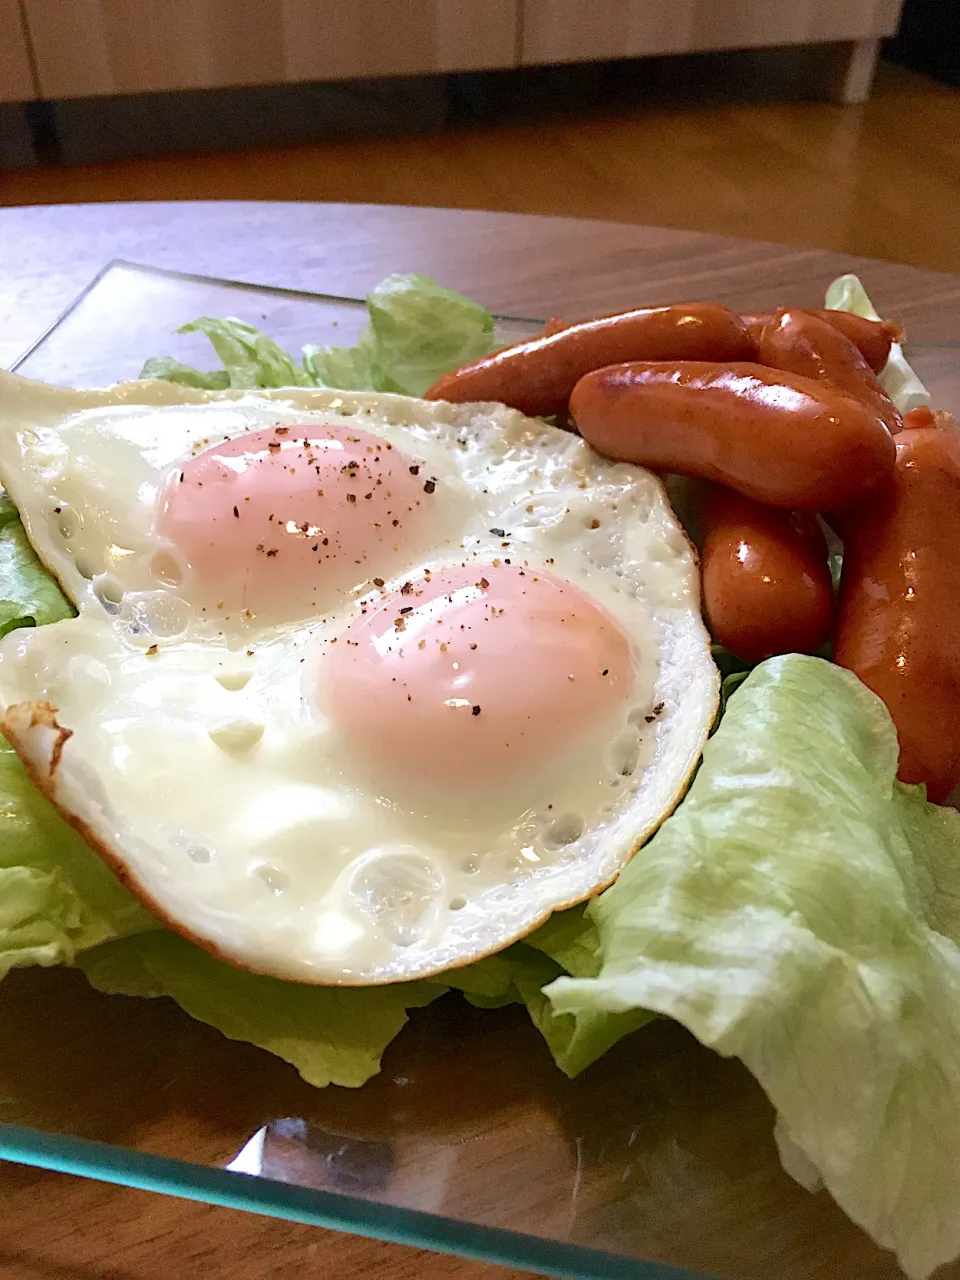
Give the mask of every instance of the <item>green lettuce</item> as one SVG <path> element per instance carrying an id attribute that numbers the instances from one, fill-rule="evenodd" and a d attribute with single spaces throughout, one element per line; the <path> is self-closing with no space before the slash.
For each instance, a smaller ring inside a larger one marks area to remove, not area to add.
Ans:
<path id="1" fill-rule="evenodd" d="M 595 977 L 557 979 L 545 992 L 555 1010 L 579 1021 L 644 1009 L 674 1018 L 721 1055 L 740 1057 L 762 1085 L 779 1113 L 778 1134 L 785 1166 L 808 1185 L 821 1180 L 844 1210 L 882 1245 L 894 1248 L 908 1276 L 921 1278 L 960 1250 L 960 1125 L 960 813 L 927 803 L 923 789 L 896 783 L 897 739 L 887 709 L 853 675 L 818 658 L 790 655 L 760 664 L 735 691 L 684 803 L 586 914 L 598 930 L 601 964 Z"/>
<path id="2" fill-rule="evenodd" d="M 498 343 L 492 315 L 480 305 L 420 274 L 390 275 L 367 296 L 368 324 L 353 348 L 304 346 L 299 365 L 272 339 L 242 320 L 201 318 L 183 326 L 179 333 L 202 332 L 208 337 L 224 368 L 206 373 L 168 357 L 154 358 L 146 362 L 140 377 L 163 378 L 203 389 L 246 389 L 309 386 L 400 393 L 419 396 L 442 374 L 494 349 Z"/>
<path id="3" fill-rule="evenodd" d="M 291 358 L 271 339 L 249 324 L 232 318 L 222 320 L 202 317 L 180 327 L 180 334 L 199 332 L 207 337 L 224 366 L 224 371 L 204 374 L 169 360 L 149 360 L 140 376 L 165 377 L 204 389 L 223 389 L 227 387 L 249 389 L 303 385 L 309 385 L 306 375 L 295 366 Z"/>
<path id="4" fill-rule="evenodd" d="M 156 923 L 30 782 L 17 754 L 0 738 L 0 978 L 17 966 L 71 963 L 78 950 Z M 73 615 L 73 610 L 56 583 L 40 563 L 28 541 L 13 502 L 0 493 L 0 636 L 17 628 L 48 624 Z"/>
<path id="5" fill-rule="evenodd" d="M 309 1083 L 321 1087 L 331 1084 L 358 1087 L 378 1071 L 383 1050 L 401 1030 L 411 1009 L 423 1007 L 450 990 L 458 990 L 481 1009 L 513 1003 L 526 1004 L 557 1062 L 568 1075 L 574 1074 L 628 1031 L 646 1022 L 650 1015 L 579 1020 L 553 1012 L 541 991 L 544 984 L 564 973 L 596 972 L 595 931 L 576 911 L 562 929 L 572 938 L 579 934 L 587 940 L 579 956 L 571 955 L 569 968 L 552 961 L 537 945 L 537 935 L 505 952 L 430 980 L 363 988 L 335 988 L 303 985 L 252 974 L 222 962 L 153 922 L 152 930 L 100 945 L 76 955 L 76 962 L 92 985 L 105 992 L 143 997 L 170 996 L 195 1019 L 213 1026 L 229 1038 L 251 1042 L 291 1063 Z M 552 946 L 548 932 L 543 945 Z"/>
<path id="6" fill-rule="evenodd" d="M 18 627 L 41 625 L 71 616 L 74 612 L 56 582 L 41 564 L 26 536 L 16 508 L 9 498 L 0 492 L 0 637 Z"/>
<path id="7" fill-rule="evenodd" d="M 409 1009 L 425 1006 L 447 990 L 443 985 L 425 982 L 362 988 L 317 987 L 252 974 L 224 963 L 164 929 L 102 946 L 80 956 L 78 962 L 91 984 L 111 994 L 173 997 L 192 1017 L 215 1027 L 230 1039 L 250 1041 L 294 1065 L 307 1082 L 320 1087 L 333 1084 L 358 1087 L 378 1071 L 383 1050 L 404 1026 Z"/>
<path id="8" fill-rule="evenodd" d="M 0 739 L 0 978 L 17 966 L 71 964 L 80 950 L 141 930 L 159 928 L 158 922 L 122 885 L 86 842 L 62 820 L 48 800 L 32 785 L 15 751 Z"/>
<path id="9" fill-rule="evenodd" d="M 879 375 L 882 385 L 901 414 L 905 414 L 915 408 L 927 405 L 931 402 L 931 396 L 906 359 L 901 344 L 893 343 L 886 365 Z M 847 274 L 834 280 L 828 288 L 824 305 L 829 309 L 846 311 L 868 319 L 881 320 L 858 277 L 853 274 Z"/>

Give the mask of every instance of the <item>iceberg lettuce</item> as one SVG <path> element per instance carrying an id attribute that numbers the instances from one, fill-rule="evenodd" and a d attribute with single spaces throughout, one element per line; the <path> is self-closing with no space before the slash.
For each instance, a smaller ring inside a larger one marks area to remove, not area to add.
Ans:
<path id="1" fill-rule="evenodd" d="M 202 332 L 208 337 L 224 367 L 208 374 L 167 357 L 148 359 L 140 377 L 164 378 L 204 389 L 316 386 L 348 390 L 367 390 L 420 395 L 442 374 L 492 350 L 499 344 L 492 315 L 480 305 L 420 274 L 392 275 L 380 283 L 367 298 L 368 324 L 353 348 L 304 346 L 299 365 L 270 338 L 242 320 L 201 318 L 182 326 L 179 333 Z"/>
<path id="2" fill-rule="evenodd" d="M 884 705 L 851 674 L 819 658 L 792 655 L 763 662 L 733 693 L 685 802 L 586 913 L 598 930 L 601 962 L 596 977 L 558 979 L 545 989 L 555 1011 L 596 1028 L 598 1018 L 645 1010 L 674 1018 L 715 1051 L 743 1059 L 779 1112 L 778 1133 L 785 1165 L 808 1185 L 818 1178 L 850 1217 L 896 1253 L 909 1277 L 923 1277 L 960 1250 L 960 1124 L 960 813 L 927 803 L 923 789 L 896 782 L 897 735 Z"/>

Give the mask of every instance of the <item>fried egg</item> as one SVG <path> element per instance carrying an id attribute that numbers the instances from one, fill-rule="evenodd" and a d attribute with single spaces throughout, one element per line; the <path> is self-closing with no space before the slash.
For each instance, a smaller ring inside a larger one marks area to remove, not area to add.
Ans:
<path id="1" fill-rule="evenodd" d="M 236 966 L 305 983 L 363 985 L 422 977 L 493 953 L 609 883 L 682 796 L 715 715 L 719 681 L 700 616 L 697 562 L 656 477 L 641 469 L 603 460 L 576 436 L 498 405 L 452 405 L 389 395 L 302 390 L 206 393 L 160 381 L 76 393 L 0 373 L 0 476 L 39 555 L 79 611 L 73 619 L 9 634 L 0 644 L 2 727 L 41 789 L 128 885 L 168 926 Z"/>

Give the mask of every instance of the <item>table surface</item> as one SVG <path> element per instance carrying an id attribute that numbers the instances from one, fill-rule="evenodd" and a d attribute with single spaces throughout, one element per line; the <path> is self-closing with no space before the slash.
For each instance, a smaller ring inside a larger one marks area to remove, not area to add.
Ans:
<path id="1" fill-rule="evenodd" d="M 356 296 L 393 271 L 423 271 L 502 313 L 583 316 L 640 304 L 709 297 L 746 311 L 782 304 L 820 305 L 829 279 L 848 270 L 860 274 L 879 308 L 904 323 L 935 401 L 960 410 L 960 277 L 888 263 L 767 243 L 620 224 L 444 210 L 292 203 L 156 203 L 0 209 L 0 367 L 7 366 L 47 327 L 99 269 L 112 258 L 307 290 Z M 306 1272 L 394 1280 L 410 1277 L 492 1280 L 502 1269 L 7 1165 L 0 1169 L 0 1277 L 130 1280 L 227 1274 L 241 1280 Z M 680 1249 L 668 1223 L 653 1238 L 658 1257 L 743 1280 L 779 1273 L 786 1280 L 890 1280 L 900 1274 L 889 1258 L 866 1241 L 824 1196 L 809 1197 L 779 1172 L 770 1135 L 770 1114 L 745 1072 L 704 1052 L 675 1028 L 646 1030 L 648 1053 L 670 1067 L 676 1115 L 698 1117 L 698 1100 L 742 1118 L 735 1131 L 700 1132 L 710 1127 L 692 1119 L 683 1134 L 684 1151 L 715 1158 L 727 1147 L 755 1144 L 761 1155 L 739 1159 L 724 1188 L 726 1211 L 707 1201 L 718 1192 L 704 1179 L 703 1200 L 672 1226 L 691 1242 Z M 38 1114 L 57 1127 L 57 1091 L 72 1087 L 70 1055 L 108 1032 L 97 1020 L 118 1003 L 83 993 L 74 974 L 47 988 L 53 974 L 18 975 L 13 1004 L 21 1006 L 22 1044 L 0 1045 L 0 1086 L 13 1069 L 25 1075 L 19 1053 L 27 1040 L 39 1061 L 58 1053 L 57 1033 L 66 1028 L 62 1059 L 38 1091 Z M 180 1086 L 176 1104 L 162 1112 L 166 1149 L 178 1152 L 178 1126 L 190 1128 L 194 1157 L 216 1162 L 217 1107 L 211 1103 L 186 1119 Z M 207 1038 L 221 1071 L 257 1076 L 261 1054 Z M 529 1125 L 538 1085 L 533 1071 L 508 1098 L 509 1106 Z M 51 1037 L 33 1026 L 36 992 L 58 1004 Z M 108 1084 L 86 1081 L 88 1113 L 108 1114 L 112 1104 Z M 145 1014 L 144 1032 L 163 1038 L 180 1013 Z M 676 1164 L 662 1176 L 680 1178 Z"/>

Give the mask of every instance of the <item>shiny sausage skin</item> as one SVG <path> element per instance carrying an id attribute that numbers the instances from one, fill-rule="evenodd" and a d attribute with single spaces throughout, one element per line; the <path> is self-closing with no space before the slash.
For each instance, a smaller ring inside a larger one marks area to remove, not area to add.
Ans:
<path id="1" fill-rule="evenodd" d="M 764 329 L 757 346 L 757 359 L 760 364 L 829 383 L 863 401 L 894 435 L 902 429 L 902 418 L 857 347 L 846 336 L 814 314 L 802 311 L 780 310 Z"/>
<path id="2" fill-rule="evenodd" d="M 834 510 L 858 503 L 893 472 L 895 443 L 882 422 L 861 402 L 825 384 L 751 363 L 721 364 L 693 361 L 629 363 L 598 370 L 580 379 L 570 400 L 570 410 L 583 437 L 605 456 L 659 470 L 714 480 L 768 505 L 805 511 Z"/>
<path id="3" fill-rule="evenodd" d="M 935 411 L 927 406 L 919 406 L 905 415 L 903 422 L 904 429 L 923 428 L 936 428 L 938 423 Z"/>
<path id="4" fill-rule="evenodd" d="M 893 479 L 872 502 L 848 514 L 839 596 L 834 661 L 852 671 L 883 700 L 896 726 L 900 745 L 899 777 L 906 782 L 925 782 L 930 800 L 943 803 L 960 781 L 960 437 L 932 428 L 907 429 L 896 438 L 897 460 Z"/>
<path id="5" fill-rule="evenodd" d="M 699 509 L 702 527 L 701 573 L 704 610 L 712 637 L 743 662 L 754 664 L 772 656 L 790 652 L 814 653 L 827 641 L 832 631 L 834 596 L 825 538 L 815 515 L 780 510 L 756 502 L 721 486 L 704 484 L 701 491 Z"/>
<path id="6" fill-rule="evenodd" d="M 903 424 L 905 429 L 910 428 L 929 427 L 953 433 L 956 429 L 956 422 L 953 414 L 948 411 L 940 409 L 933 410 L 928 406 L 918 406 L 904 415 Z"/>
<path id="7" fill-rule="evenodd" d="M 902 340 L 902 329 L 895 322 L 870 320 L 848 312 L 826 309 L 818 309 L 805 312 L 820 318 L 841 333 L 856 345 L 874 373 L 880 373 L 888 359 L 892 342 Z M 776 312 L 745 314 L 742 318 L 753 340 L 759 343 L 764 327 L 774 319 Z"/>
<path id="8" fill-rule="evenodd" d="M 726 308 L 709 302 L 642 309 L 574 324 L 472 362 L 440 378 L 425 394 L 426 399 L 460 402 L 499 401 L 532 416 L 564 413 L 576 381 L 591 370 L 626 360 L 693 359 L 723 361 L 750 358 L 754 348 L 739 317 Z"/>

